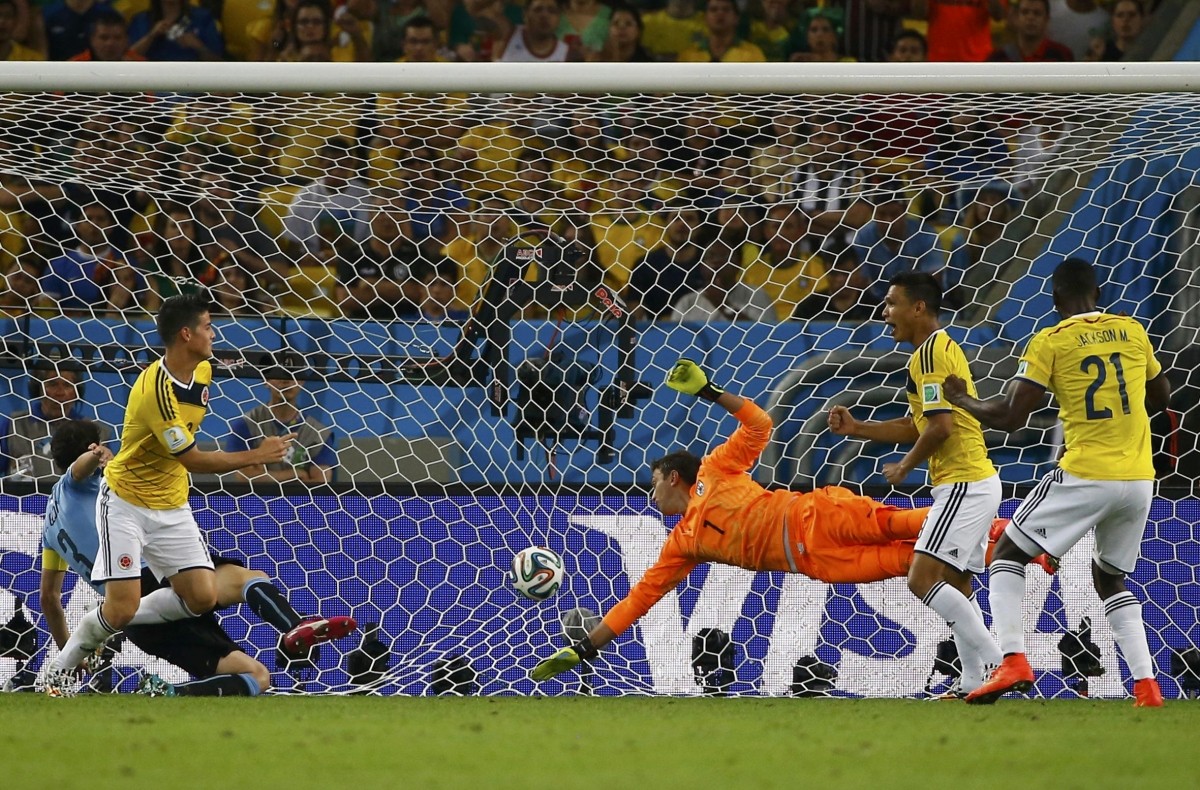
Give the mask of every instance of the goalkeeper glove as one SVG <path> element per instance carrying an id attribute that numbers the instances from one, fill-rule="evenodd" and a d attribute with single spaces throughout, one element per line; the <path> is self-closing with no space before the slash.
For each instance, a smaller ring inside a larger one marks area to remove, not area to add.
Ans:
<path id="1" fill-rule="evenodd" d="M 582 662 L 592 660 L 598 655 L 598 651 L 592 644 L 590 638 L 586 637 L 574 646 L 560 649 L 550 657 L 539 662 L 531 672 L 530 676 L 533 681 L 543 681 L 556 676 L 576 666 Z"/>
<path id="2" fill-rule="evenodd" d="M 682 393 L 699 397 L 714 402 L 724 393 L 723 389 L 712 384 L 702 369 L 693 361 L 686 359 L 680 359 L 674 366 L 666 378 L 666 385 L 670 388 Z"/>

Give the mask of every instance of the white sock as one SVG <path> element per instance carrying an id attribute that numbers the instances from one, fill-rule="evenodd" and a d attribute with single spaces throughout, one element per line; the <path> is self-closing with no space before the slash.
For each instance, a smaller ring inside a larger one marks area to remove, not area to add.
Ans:
<path id="1" fill-rule="evenodd" d="M 139 608 L 127 626 L 150 625 L 186 619 L 199 616 L 189 609 L 175 591 L 169 588 L 161 588 L 140 599 Z"/>
<path id="2" fill-rule="evenodd" d="M 972 690 L 983 683 L 983 665 L 1000 661 L 1000 652 L 987 629 L 980 614 L 960 591 L 945 582 L 937 582 L 922 601 L 944 618 L 952 629 L 963 667 L 962 686 L 965 690 Z"/>
<path id="3" fill-rule="evenodd" d="M 982 685 L 984 672 L 984 661 L 960 635 L 955 631 L 954 640 L 961 664 L 960 689 L 963 693 L 973 691 Z"/>
<path id="4" fill-rule="evenodd" d="M 1025 652 L 1022 609 L 1025 590 L 1025 566 L 1019 563 L 1003 560 L 994 560 L 989 567 L 989 596 L 994 624 L 1001 652 L 1005 655 Z"/>
<path id="5" fill-rule="evenodd" d="M 1148 645 L 1140 604 L 1131 592 L 1123 591 L 1103 601 L 1104 611 L 1122 655 L 1130 669 L 1133 679 L 1138 680 L 1155 677 L 1154 665 Z"/>
<path id="6" fill-rule="evenodd" d="M 959 650 L 962 672 L 960 679 L 960 687 L 963 692 L 970 692 L 981 686 L 994 664 L 987 664 L 982 656 L 972 655 L 971 667 L 968 666 L 968 660 L 964 655 L 964 646 L 959 644 L 957 637 L 955 643 Z M 986 623 L 974 591 L 968 600 L 980 622 Z"/>
<path id="7" fill-rule="evenodd" d="M 70 636 L 62 650 L 51 663 L 52 668 L 70 672 L 75 669 L 108 638 L 117 632 L 108 627 L 103 621 L 99 607 L 85 614 L 79 625 Z"/>

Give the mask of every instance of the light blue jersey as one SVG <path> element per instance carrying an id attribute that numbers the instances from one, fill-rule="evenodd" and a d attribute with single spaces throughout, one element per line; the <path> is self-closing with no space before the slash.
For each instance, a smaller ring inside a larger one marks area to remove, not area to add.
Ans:
<path id="1" fill-rule="evenodd" d="M 102 472 L 98 470 L 84 480 L 76 481 L 69 470 L 55 484 L 46 510 L 43 534 L 43 547 L 51 550 L 60 556 L 71 569 L 102 595 L 104 591 L 104 583 L 91 583 L 92 569 L 98 550 L 98 533 L 96 525 L 96 504 Z"/>

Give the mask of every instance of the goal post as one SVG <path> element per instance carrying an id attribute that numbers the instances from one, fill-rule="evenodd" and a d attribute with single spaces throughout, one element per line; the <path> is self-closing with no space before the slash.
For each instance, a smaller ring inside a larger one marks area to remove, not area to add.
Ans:
<path id="1" fill-rule="evenodd" d="M 774 435 L 754 474 L 762 483 L 799 489 L 838 483 L 917 505 L 928 500 L 923 470 L 889 492 L 879 472 L 896 451 L 829 436 L 822 414 L 834 404 L 880 420 L 905 414 L 905 359 L 876 313 L 889 274 L 916 267 L 942 278 L 948 331 L 965 347 L 981 394 L 1001 392 L 1028 337 L 1054 319 L 1049 275 L 1064 257 L 1081 257 L 1098 265 L 1104 308 L 1129 312 L 1148 326 L 1182 399 L 1154 430 L 1164 484 L 1131 585 L 1145 603 L 1152 648 L 1168 693 L 1171 652 L 1189 647 L 1197 626 L 1194 473 L 1197 302 L 1200 64 L 535 64 L 0 64 L 0 412 L 30 410 L 68 356 L 81 368 L 80 407 L 119 435 L 129 385 L 160 347 L 152 321 L 158 303 L 175 292 L 204 291 L 215 300 L 215 378 L 203 446 L 238 446 L 258 430 L 309 421 L 318 439 L 258 485 L 234 476 L 198 478 L 192 504 L 211 547 L 270 574 L 302 612 L 354 615 L 387 652 L 371 662 L 356 637 L 325 647 L 310 666 L 277 667 L 277 687 L 304 692 L 693 694 L 906 696 L 937 692 L 947 684 L 946 626 L 908 593 L 901 579 L 857 587 L 717 566 L 698 570 L 610 648 L 587 674 L 535 687 L 526 673 L 589 616 L 611 608 L 655 560 L 667 528 L 646 494 L 650 461 L 680 447 L 703 454 L 732 430 L 722 411 L 683 400 L 659 385 L 677 358 L 690 357 L 773 415 Z M 1026 620 L 1042 695 L 1121 696 L 1127 674 L 1090 583 L 1089 546 L 1078 545 L 1055 578 L 1031 570 Z M 43 438 L 11 435 L 0 476 L 0 622 L 33 606 L 44 496 L 54 478 Z M 1053 464 L 1059 446 L 1053 412 L 1039 412 L 1024 431 L 986 436 L 1010 497 L 1025 491 Z M 552 547 L 567 563 L 563 590 L 542 604 L 519 598 L 504 579 L 511 555 L 532 544 Z M 221 614 L 227 631 L 272 669 L 278 635 L 242 607 Z M 181 675 L 125 645 L 116 661 L 125 686 L 133 666 Z M 80 582 L 67 600 L 73 623 L 95 596 Z M 1097 654 L 1086 661 L 1075 646 L 1086 618 Z M 0 656 L 0 680 L 16 672 L 15 658 Z"/>

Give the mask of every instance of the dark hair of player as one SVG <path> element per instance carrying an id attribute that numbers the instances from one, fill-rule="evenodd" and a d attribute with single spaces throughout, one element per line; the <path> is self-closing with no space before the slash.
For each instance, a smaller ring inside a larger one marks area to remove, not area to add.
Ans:
<path id="1" fill-rule="evenodd" d="M 919 301 L 925 303 L 927 311 L 935 315 L 940 312 L 942 300 L 942 290 L 936 278 L 928 273 L 914 270 L 898 273 L 889 280 L 889 286 L 903 288 L 910 300 L 915 303 Z"/>
<path id="2" fill-rule="evenodd" d="M 1082 298 L 1089 299 L 1094 297 L 1097 287 L 1097 281 L 1094 267 L 1089 263 L 1079 258 L 1068 258 L 1056 267 L 1052 277 L 1053 292 L 1059 297 L 1067 299 L 1076 298 Z"/>
<path id="3" fill-rule="evenodd" d="M 160 337 L 165 346 L 170 347 L 176 342 L 180 330 L 186 327 L 196 329 L 203 314 L 210 311 L 210 304 L 206 297 L 196 294 L 182 294 L 170 297 L 163 302 L 157 315 L 156 326 Z"/>
<path id="4" fill-rule="evenodd" d="M 62 423 L 53 434 L 51 441 L 51 456 L 57 468 L 62 472 L 67 471 L 78 457 L 86 452 L 92 444 L 99 444 L 101 439 L 99 426 L 91 420 L 69 420 Z"/>
<path id="5" fill-rule="evenodd" d="M 680 450 L 673 452 L 651 462 L 650 467 L 652 471 L 657 470 L 664 477 L 673 471 L 678 472 L 680 476 L 689 486 L 695 483 L 701 462 L 700 458 L 689 452 Z"/>

